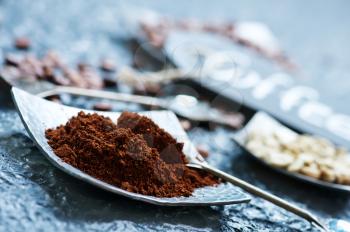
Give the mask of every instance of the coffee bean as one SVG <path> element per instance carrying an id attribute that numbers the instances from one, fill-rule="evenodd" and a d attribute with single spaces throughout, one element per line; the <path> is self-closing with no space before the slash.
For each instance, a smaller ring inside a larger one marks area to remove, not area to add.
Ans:
<path id="1" fill-rule="evenodd" d="M 224 115 L 224 119 L 229 126 L 233 128 L 240 128 L 242 125 L 245 119 L 244 115 L 240 113 L 226 113 L 225 111 Z"/>
<path id="2" fill-rule="evenodd" d="M 102 60 L 100 65 L 100 69 L 106 72 L 114 72 L 116 71 L 116 67 L 114 63 L 111 59 L 106 59 Z"/>
<path id="3" fill-rule="evenodd" d="M 196 148 L 200 155 L 204 158 L 208 158 L 209 154 L 209 152 L 205 146 L 203 145 L 198 145 Z"/>
<path id="4" fill-rule="evenodd" d="M 58 103 L 62 103 L 61 100 L 60 95 L 52 95 L 45 98 L 45 99 Z"/>
<path id="5" fill-rule="evenodd" d="M 144 95 L 157 96 L 161 94 L 161 85 L 156 83 L 151 83 L 153 84 L 143 85 L 139 85 L 135 86 L 134 91 L 135 94 Z"/>
<path id="6" fill-rule="evenodd" d="M 85 80 L 88 86 L 88 88 L 97 89 L 102 89 L 103 87 L 103 81 L 101 77 L 95 72 L 91 70 L 92 71 L 88 71 L 81 73 L 82 78 Z"/>
<path id="7" fill-rule="evenodd" d="M 91 66 L 90 65 L 86 63 L 81 62 L 77 64 L 77 68 L 79 72 L 85 72 L 91 69 Z"/>
<path id="8" fill-rule="evenodd" d="M 82 88 L 87 88 L 88 86 L 87 82 L 84 79 L 78 72 L 72 69 L 66 68 L 64 70 L 63 68 L 63 73 L 64 77 L 65 77 L 70 81 L 71 85 Z"/>
<path id="9" fill-rule="evenodd" d="M 108 103 L 107 103 L 99 102 L 101 103 L 97 103 L 93 105 L 93 109 L 99 111 L 111 111 L 112 109 L 112 105 Z"/>
<path id="10" fill-rule="evenodd" d="M 190 121 L 188 120 L 182 119 L 184 120 L 180 120 L 180 123 L 184 130 L 186 131 L 190 130 L 192 126 Z"/>
<path id="11" fill-rule="evenodd" d="M 49 81 L 57 85 L 66 86 L 70 85 L 70 81 L 66 78 L 60 75 L 54 75 L 50 76 L 46 79 Z"/>
<path id="12" fill-rule="evenodd" d="M 51 78 L 53 76 L 53 72 L 52 68 L 46 65 L 44 65 L 42 69 L 43 71 L 43 77 L 44 79 L 49 78 Z"/>
<path id="13" fill-rule="evenodd" d="M 11 66 L 18 67 L 20 62 L 21 62 L 21 58 L 17 56 L 12 54 L 9 54 L 5 56 L 5 60 L 4 61 L 5 65 Z"/>
<path id="14" fill-rule="evenodd" d="M 49 66 L 53 68 L 63 68 L 64 66 L 62 61 L 58 54 L 54 51 L 53 50 L 49 50 L 46 54 L 42 60 L 42 61 L 44 64 Z"/>
<path id="15" fill-rule="evenodd" d="M 26 50 L 30 48 L 31 44 L 30 40 L 28 38 L 24 37 L 19 37 L 15 39 L 15 47 L 18 49 L 22 50 Z"/>
<path id="16" fill-rule="evenodd" d="M 118 83 L 117 82 L 117 78 L 116 76 L 106 75 L 103 77 L 103 81 L 104 87 L 117 87 Z"/>

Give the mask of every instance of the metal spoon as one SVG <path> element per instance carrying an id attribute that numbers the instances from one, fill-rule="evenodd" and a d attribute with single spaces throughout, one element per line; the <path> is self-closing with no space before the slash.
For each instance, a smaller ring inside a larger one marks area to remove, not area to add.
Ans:
<path id="1" fill-rule="evenodd" d="M 12 90 L 13 99 L 23 123 L 28 133 L 39 149 L 46 157 L 50 162 L 63 171 L 70 175 L 113 193 L 137 200 L 159 205 L 172 206 L 192 206 L 215 205 L 237 204 L 250 201 L 250 197 L 231 184 L 226 183 L 222 183 L 217 186 L 213 186 L 196 189 L 191 197 L 162 198 L 132 193 L 94 178 L 66 163 L 56 156 L 48 144 L 45 135 L 45 130 L 49 128 L 53 128 L 66 123 L 71 117 L 76 116 L 81 109 L 62 105 L 40 98 L 14 87 Z M 188 159 L 198 154 L 195 147 L 191 143 L 175 115 L 170 111 L 150 111 L 143 114 L 148 116 L 160 126 L 165 129 L 180 141 L 184 143 L 184 152 Z M 120 112 L 98 112 L 100 114 L 115 120 L 119 117 Z M 83 110 L 86 112 L 96 112 L 94 111 Z"/>
<path id="2" fill-rule="evenodd" d="M 232 135 L 232 139 L 239 144 L 241 148 L 245 150 L 247 155 L 256 160 L 265 166 L 270 168 L 284 175 L 286 175 L 308 184 L 335 191 L 350 193 L 350 186 L 348 185 L 334 183 L 321 180 L 311 177 L 295 172 L 291 172 L 285 169 L 276 167 L 268 163 L 252 152 L 246 147 L 246 142 L 248 141 L 248 137 L 250 133 L 254 133 L 256 131 L 262 132 L 266 134 L 276 134 L 283 135 L 285 139 L 290 140 L 294 139 L 299 134 L 281 123 L 268 114 L 264 112 L 256 112 L 255 114 L 243 128 L 236 132 Z"/>
<path id="3" fill-rule="evenodd" d="M 329 229 L 316 217 L 306 210 L 301 208 L 286 201 L 280 198 L 246 182 L 234 176 L 228 174 L 207 164 L 206 162 L 196 159 L 194 160 L 190 160 L 190 162 L 187 166 L 204 170 L 229 182 L 237 186 L 254 195 L 262 198 L 276 205 L 305 219 L 311 223 L 315 225 L 324 231 L 343 232 L 350 232 L 350 223 L 344 220 L 336 219 L 331 219 L 327 224 L 329 227 Z"/>
<path id="4" fill-rule="evenodd" d="M 128 94 L 97 90 L 89 90 L 78 88 L 60 86 L 53 89 L 38 93 L 37 96 L 46 97 L 62 93 L 68 93 L 72 95 L 83 96 L 105 99 L 136 103 L 149 106 L 154 106 L 173 111 L 176 114 L 187 119 L 199 122 L 211 122 L 235 128 L 239 127 L 243 121 L 243 115 L 237 114 L 233 117 L 223 113 L 216 109 L 211 107 L 206 103 L 199 101 L 195 97 L 187 95 L 178 95 L 165 98 L 160 98 Z"/>
<path id="5" fill-rule="evenodd" d="M 179 116 L 186 118 L 193 121 L 202 122 L 212 122 L 233 128 L 238 128 L 242 123 L 244 119 L 242 115 L 238 113 L 233 115 L 226 114 L 216 109 L 209 106 L 209 104 L 199 101 L 194 96 L 184 95 L 180 95 L 164 98 L 159 98 L 146 96 L 136 95 L 106 91 L 63 86 L 57 86 L 47 82 L 41 81 L 29 84 L 24 82 L 20 87 L 31 93 L 44 98 L 54 95 L 63 94 L 69 94 L 77 96 L 82 96 L 113 100 L 117 101 L 137 103 L 142 105 L 160 107 L 160 108 L 170 110 Z M 7 95 L 12 84 L 8 82 L 6 77 L 1 76 L 0 81 L 0 87 L 3 87 L 2 95 L 9 96 Z"/>
<path id="6" fill-rule="evenodd" d="M 233 186 L 229 184 L 220 184 L 219 186 L 199 189 L 199 192 L 195 192 L 192 197 L 186 198 L 158 198 L 132 193 L 126 191 L 98 180 L 86 174 L 62 161 L 53 152 L 47 143 L 44 133 L 45 129 L 55 127 L 66 122 L 71 117 L 77 114 L 81 110 L 76 108 L 64 106 L 41 99 L 16 88 L 12 88 L 12 92 L 14 101 L 23 122 L 29 134 L 37 146 L 54 165 L 69 174 L 103 189 L 125 196 L 150 203 L 164 205 L 204 205 L 227 204 L 246 202 L 250 200 L 247 196 L 234 190 Z M 228 182 L 237 185 L 248 192 L 265 199 L 303 218 L 327 231 L 326 227 L 314 216 L 305 210 L 287 202 L 284 200 L 262 190 L 238 178 L 228 174 L 208 165 L 199 154 L 186 135 L 175 115 L 169 111 L 163 112 L 152 111 L 145 114 L 153 119 L 158 125 L 166 130 L 175 137 L 179 141 L 184 143 L 184 152 L 189 162 L 188 166 L 202 169 L 222 178 Z M 103 115 L 113 118 L 117 118 L 119 113 L 110 113 L 103 113 Z"/>
<path id="7" fill-rule="evenodd" d="M 194 168 L 198 168 L 206 171 L 227 181 L 239 187 L 252 194 L 262 198 L 276 205 L 305 219 L 311 223 L 324 230 L 324 231 L 328 231 L 325 225 L 319 221 L 316 217 L 306 210 L 301 208 L 286 201 L 274 195 L 267 192 L 248 183 L 234 176 L 228 174 L 220 170 L 210 166 L 206 163 L 193 160 L 191 160 L 189 166 Z"/>

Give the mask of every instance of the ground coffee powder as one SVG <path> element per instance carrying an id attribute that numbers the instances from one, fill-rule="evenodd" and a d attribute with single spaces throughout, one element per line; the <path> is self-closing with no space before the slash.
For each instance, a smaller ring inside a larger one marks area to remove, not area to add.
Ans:
<path id="1" fill-rule="evenodd" d="M 150 119 L 135 113 L 125 112 L 119 117 L 117 124 L 113 123 L 111 119 L 97 114 L 87 114 L 80 112 L 77 116 L 70 119 L 67 123 L 56 128 L 46 130 L 46 136 L 49 144 L 57 155 L 64 161 L 94 177 L 111 184 L 132 192 L 160 197 L 190 196 L 195 188 L 217 184 L 219 180 L 207 173 L 191 169 L 185 166 L 186 161 L 182 150 L 183 144 L 179 143 L 169 134 L 158 126 Z"/>

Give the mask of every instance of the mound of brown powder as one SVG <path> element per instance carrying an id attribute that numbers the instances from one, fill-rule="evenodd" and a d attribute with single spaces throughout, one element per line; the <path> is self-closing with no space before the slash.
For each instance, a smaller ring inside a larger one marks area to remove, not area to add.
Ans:
<path id="1" fill-rule="evenodd" d="M 64 161 L 94 177 L 111 184 L 132 192 L 160 197 L 166 197 L 187 196 L 191 195 L 194 189 L 200 187 L 217 184 L 218 180 L 214 177 L 208 174 L 196 170 L 190 169 L 185 166 L 185 157 L 182 151 L 183 144 L 177 142 L 172 136 L 162 129 L 157 126 L 151 119 L 139 115 L 135 113 L 124 112 L 118 119 L 118 124 L 114 124 L 111 119 L 95 114 L 87 114 L 80 112 L 77 116 L 70 119 L 66 124 L 53 129 L 46 130 L 46 135 L 49 144 L 53 149 L 56 155 Z"/>
<path id="2" fill-rule="evenodd" d="M 124 128 L 130 128 L 134 133 L 142 135 L 146 141 L 149 146 L 156 149 L 159 153 L 162 160 L 167 163 L 185 163 L 185 156 L 182 151 L 183 147 L 183 143 L 178 143 L 171 135 L 162 129 L 157 125 L 150 119 L 137 114 L 138 113 L 124 112 L 118 119 L 117 127 Z"/>

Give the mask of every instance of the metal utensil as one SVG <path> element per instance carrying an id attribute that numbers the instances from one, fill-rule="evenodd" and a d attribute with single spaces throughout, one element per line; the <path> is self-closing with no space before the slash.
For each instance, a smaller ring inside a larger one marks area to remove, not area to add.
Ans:
<path id="1" fill-rule="evenodd" d="M 323 223 L 316 217 L 306 210 L 301 208 L 286 201 L 276 196 L 254 186 L 238 178 L 228 174 L 209 165 L 205 162 L 196 160 L 191 160 L 188 166 L 199 169 L 204 170 L 229 182 L 237 186 L 254 195 L 262 198 L 303 218 L 307 220 L 318 227 L 324 231 L 343 232 L 350 232 L 350 223 L 344 220 L 336 219 L 332 219 L 327 222 L 328 227 Z"/>
<path id="2" fill-rule="evenodd" d="M 339 232 L 349 232 L 350 230 L 350 223 L 346 221 L 342 220 L 338 220 L 332 219 L 334 220 L 330 220 L 328 224 L 330 229 L 330 231 Z"/>
<path id="3" fill-rule="evenodd" d="M 206 103 L 199 101 L 195 97 L 187 95 L 180 95 L 164 98 L 158 98 L 146 96 L 135 95 L 96 90 L 88 90 L 72 87 L 58 87 L 40 93 L 36 96 L 45 97 L 62 93 L 68 93 L 74 95 L 91 97 L 136 103 L 149 106 L 155 106 L 172 111 L 176 114 L 187 119 L 200 122 L 213 122 L 218 124 L 237 128 L 242 123 L 243 117 L 238 114 L 233 118 L 211 107 Z"/>
<path id="4" fill-rule="evenodd" d="M 192 197 L 184 198 L 158 198 L 132 193 L 126 191 L 98 180 L 86 174 L 62 161 L 53 152 L 47 143 L 44 133 L 45 129 L 54 127 L 64 123 L 72 116 L 77 114 L 80 110 L 75 108 L 59 105 L 29 94 L 22 90 L 15 88 L 12 89 L 13 98 L 25 127 L 37 146 L 54 165 L 69 174 L 103 189 L 125 196 L 150 203 L 162 205 L 209 205 L 238 203 L 250 201 L 247 196 L 235 190 L 231 184 L 221 184 L 216 187 L 208 187 L 200 189 L 194 193 Z M 285 209 L 298 215 L 325 230 L 327 230 L 325 226 L 315 217 L 305 210 L 293 205 L 246 182 L 208 165 L 191 143 L 179 123 L 174 114 L 170 112 L 161 112 L 153 111 L 145 114 L 153 119 L 158 125 L 166 130 L 181 142 L 184 142 L 184 152 L 189 162 L 188 166 L 194 168 L 200 168 L 222 178 L 228 182 L 234 184 L 255 195 L 263 198 Z M 118 117 L 119 113 L 110 113 L 103 113 L 105 116 L 114 118 Z"/>
<path id="5" fill-rule="evenodd" d="M 202 170 L 204 170 L 229 182 L 237 186 L 254 195 L 262 198 L 301 217 L 312 223 L 325 231 L 329 231 L 324 224 L 319 221 L 316 217 L 306 210 L 301 208 L 286 201 L 274 195 L 267 192 L 248 183 L 234 176 L 230 175 L 203 162 L 196 162 L 195 160 L 191 160 L 189 166 L 196 168 L 196 167 Z"/>
<path id="6" fill-rule="evenodd" d="M 242 148 L 246 150 L 246 153 L 250 155 L 254 159 L 266 166 L 278 172 L 309 184 L 315 185 L 324 188 L 350 193 L 350 186 L 328 182 L 320 180 L 304 175 L 294 172 L 290 172 L 284 169 L 274 167 L 269 164 L 256 156 L 246 149 L 245 148 L 245 142 L 250 132 L 257 130 L 266 132 L 271 131 L 279 131 L 285 135 L 291 137 L 297 136 L 297 133 L 288 128 L 267 114 L 262 112 L 259 112 L 254 115 L 246 125 L 246 126 L 239 131 L 235 133 L 232 137 Z"/>
<path id="7" fill-rule="evenodd" d="M 241 125 L 244 119 L 242 115 L 237 113 L 232 117 L 231 115 L 225 114 L 218 110 L 209 106 L 209 104 L 199 101 L 195 97 L 187 95 L 180 95 L 164 98 L 160 98 L 145 96 L 113 92 L 109 91 L 86 89 L 64 86 L 57 86 L 47 82 L 39 81 L 40 82 L 28 83 L 23 82 L 20 87 L 31 93 L 44 98 L 54 95 L 63 94 L 65 93 L 77 96 L 81 96 L 105 99 L 126 102 L 137 103 L 143 105 L 157 107 L 173 111 L 177 115 L 193 121 L 202 122 L 213 122 L 222 125 L 237 128 Z M 12 84 L 7 80 L 9 79 L 1 75 L 1 79 L 3 91 L 2 95 L 6 96 Z"/>
<path id="8" fill-rule="evenodd" d="M 199 188 L 195 190 L 192 196 L 188 197 L 164 198 L 153 197 L 130 192 L 104 182 L 97 179 L 62 161 L 59 157 L 55 155 L 51 148 L 47 143 L 45 136 L 45 130 L 48 128 L 53 128 L 65 123 L 72 117 L 77 115 L 81 109 L 65 106 L 42 99 L 17 88 L 12 88 L 13 99 L 23 123 L 28 133 L 37 146 L 50 162 L 63 171 L 77 178 L 113 193 L 137 200 L 159 205 L 172 206 L 192 206 L 215 205 L 237 204 L 250 201 L 250 197 L 243 193 L 236 187 L 228 183 L 222 183 L 217 186 L 212 186 L 203 188 Z M 195 148 L 190 142 L 174 113 L 167 111 L 152 111 L 143 113 L 149 117 L 175 137 L 179 141 L 184 143 L 184 152 L 188 158 L 198 155 Z M 98 113 L 116 120 L 121 113 L 115 112 L 98 112 Z M 96 112 L 92 111 L 83 110 L 86 112 Z"/>

